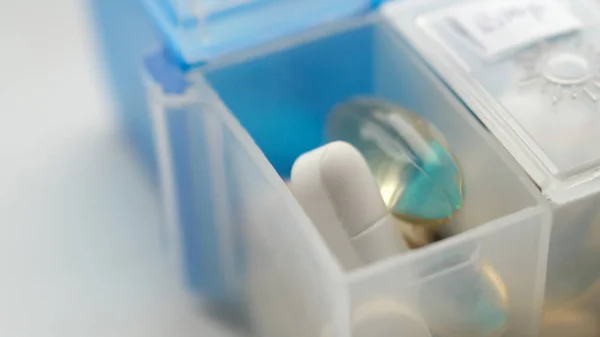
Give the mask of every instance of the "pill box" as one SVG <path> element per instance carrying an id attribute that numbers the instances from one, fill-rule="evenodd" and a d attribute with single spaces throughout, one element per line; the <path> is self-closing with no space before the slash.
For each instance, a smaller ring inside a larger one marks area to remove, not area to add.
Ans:
<path id="1" fill-rule="evenodd" d="M 598 233 L 600 229 L 600 180 L 598 176 L 600 155 L 598 148 L 600 121 L 598 113 L 600 95 L 598 37 L 600 33 L 600 14 L 598 1 L 477 1 L 426 0 L 417 2 L 388 4 L 384 12 L 395 27 L 463 101 L 519 163 L 538 187 L 538 194 L 552 202 L 554 214 L 554 222 L 551 237 L 543 330 L 543 336 L 587 336 L 600 334 L 600 294 L 598 287 L 600 272 Z"/>
<path id="2" fill-rule="evenodd" d="M 219 301 L 242 303 L 247 307 L 255 333 L 261 336 L 496 336 L 537 336 L 544 290 L 551 216 L 547 203 L 526 174 L 452 93 L 412 51 L 390 19 L 378 13 L 341 19 L 221 57 L 202 65 L 181 67 L 180 58 L 160 48 L 146 59 L 147 100 L 152 113 L 164 199 L 169 217 L 168 243 L 191 289 L 197 287 L 199 295 Z M 324 144 L 324 122 L 333 105 L 357 95 L 377 96 L 404 106 L 435 125 L 447 140 L 463 170 L 466 189 L 464 207 L 447 226 L 455 235 L 439 242 L 353 270 L 343 270 L 281 178 L 292 164 L 296 153 Z M 265 146 L 270 136 L 279 140 L 278 147 L 292 146 L 293 152 L 277 157 Z"/>

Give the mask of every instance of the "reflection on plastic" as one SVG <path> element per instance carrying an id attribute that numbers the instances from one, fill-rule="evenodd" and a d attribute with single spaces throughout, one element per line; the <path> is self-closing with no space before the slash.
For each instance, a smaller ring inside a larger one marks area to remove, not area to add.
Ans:
<path id="1" fill-rule="evenodd" d="M 585 337 L 600 336 L 600 318 L 594 313 L 599 311 L 598 304 L 600 301 L 600 282 L 596 282 L 585 291 L 571 301 L 554 305 L 547 304 L 543 317 L 541 335 L 545 337 L 557 337 L 561 336 L 578 337 Z"/>
<path id="2" fill-rule="evenodd" d="M 415 313 L 400 303 L 390 299 L 381 299 L 368 302 L 360 306 L 354 310 L 353 319 L 353 334 L 358 337 L 376 337 L 399 336 L 424 337 L 433 337 L 426 323 Z"/>
<path id="3" fill-rule="evenodd" d="M 480 261 L 477 252 L 470 249 L 461 254 L 446 257 L 434 265 L 428 266 L 420 272 L 428 280 L 419 288 L 421 308 L 427 308 L 422 313 L 429 323 L 429 327 L 433 331 L 435 336 L 452 337 L 486 337 L 501 336 L 508 326 L 509 301 L 507 288 L 500 276 L 488 263 Z M 444 273 L 444 277 L 435 277 L 439 273 Z M 427 273 L 428 269 L 432 272 L 430 277 Z"/>
<path id="4" fill-rule="evenodd" d="M 352 317 L 352 326 L 353 336 L 362 337 L 379 337 L 400 336 L 423 337 L 491 337 L 502 336 L 506 331 L 508 324 L 508 295 L 506 287 L 494 269 L 486 263 L 477 268 L 473 268 L 473 261 L 469 261 L 465 264 L 459 265 L 451 273 L 456 272 L 457 279 L 450 283 L 447 277 L 442 277 L 444 284 L 439 284 L 436 280 L 415 290 L 421 294 L 420 311 L 409 304 L 382 295 L 378 298 L 366 301 L 355 308 Z M 330 327 L 326 327 L 322 336 L 326 337 L 331 335 Z M 465 273 L 465 269 L 472 270 Z"/>

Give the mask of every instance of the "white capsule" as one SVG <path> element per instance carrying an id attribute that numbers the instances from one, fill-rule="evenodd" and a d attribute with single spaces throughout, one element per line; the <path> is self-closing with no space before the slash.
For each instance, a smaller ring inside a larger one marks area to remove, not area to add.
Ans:
<path id="1" fill-rule="evenodd" d="M 395 219 L 390 215 L 383 201 L 378 187 L 364 158 L 358 150 L 348 143 L 336 141 L 302 155 L 296 162 L 292 170 L 291 189 L 330 247 L 345 266 L 352 265 L 349 251 L 354 251 L 362 263 L 369 263 L 408 250 L 399 226 L 406 225 Z M 339 239 L 340 231 L 345 238 Z"/>
<path id="2" fill-rule="evenodd" d="M 319 167 L 319 162 L 326 151 L 326 147 L 322 147 L 306 153 L 299 157 L 294 164 L 292 169 L 291 176 L 288 186 L 308 216 L 317 228 L 327 245 L 344 268 L 350 270 L 362 265 L 358 256 L 352 245 L 343 225 L 338 218 L 330 201 L 329 195 L 323 185 Z"/>

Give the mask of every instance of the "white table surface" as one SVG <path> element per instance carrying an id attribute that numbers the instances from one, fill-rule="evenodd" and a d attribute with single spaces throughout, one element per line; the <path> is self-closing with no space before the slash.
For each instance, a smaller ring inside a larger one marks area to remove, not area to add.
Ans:
<path id="1" fill-rule="evenodd" d="M 143 337 L 228 336 L 234 335 L 200 313 L 177 287 L 165 261 L 158 234 L 161 221 L 160 205 L 157 193 L 132 155 L 131 148 L 119 137 L 112 120 L 111 105 L 102 83 L 83 0 L 0 0 L 0 40 L 2 44 L 0 55 L 0 159 L 0 336 L 13 337 Z"/>

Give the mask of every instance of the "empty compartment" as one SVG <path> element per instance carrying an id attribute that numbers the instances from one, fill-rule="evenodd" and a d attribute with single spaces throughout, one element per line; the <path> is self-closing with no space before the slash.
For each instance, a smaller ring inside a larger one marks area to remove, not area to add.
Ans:
<path id="1" fill-rule="evenodd" d="M 255 330 L 262 336 L 492 336 L 503 333 L 507 336 L 536 336 L 543 296 L 550 220 L 547 208 L 530 181 L 456 98 L 403 43 L 398 36 L 378 15 L 359 20 L 341 23 L 193 69 L 186 74 L 189 87 L 180 94 L 168 94 L 160 89 L 168 79 L 157 77 L 148 89 L 160 150 L 163 185 L 172 225 L 171 247 L 184 259 L 183 271 L 200 271 L 225 287 L 200 287 L 205 297 L 227 298 L 247 305 Z M 466 192 L 463 208 L 445 228 L 454 235 L 436 243 L 353 270 L 342 268 L 283 181 L 297 156 L 327 142 L 324 135 L 325 121 L 333 105 L 358 95 L 376 96 L 400 104 L 437 126 L 446 139 L 463 172 Z"/>

